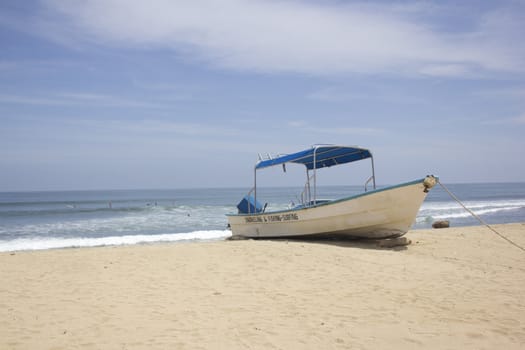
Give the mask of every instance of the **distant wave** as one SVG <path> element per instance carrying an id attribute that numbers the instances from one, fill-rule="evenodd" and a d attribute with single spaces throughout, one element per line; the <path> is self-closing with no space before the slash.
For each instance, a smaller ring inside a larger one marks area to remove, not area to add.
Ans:
<path id="1" fill-rule="evenodd" d="M 82 214 L 95 213 L 108 212 L 117 213 L 121 212 L 126 213 L 135 212 L 139 212 L 152 209 L 149 207 L 143 207 L 145 208 L 137 207 L 115 208 L 89 208 L 67 207 L 62 208 L 52 209 L 26 210 L 20 210 L 0 211 L 0 216 L 12 217 L 21 216 L 41 216 L 52 215 L 75 214 Z"/>
<path id="2" fill-rule="evenodd" d="M 522 208 L 524 207 L 504 207 L 502 208 L 492 208 L 476 210 L 471 210 L 477 215 L 483 215 L 496 213 L 501 212 L 517 210 Z M 471 214 L 464 210 L 462 212 L 458 213 L 450 213 L 439 215 L 435 215 L 432 217 L 436 219 L 455 218 L 462 218 L 471 216 Z"/>
<path id="3" fill-rule="evenodd" d="M 472 210 L 481 209 L 489 207 L 507 208 L 508 207 L 525 207 L 525 200 L 501 200 L 499 201 L 465 201 L 464 203 L 466 207 Z M 458 203 L 451 201 L 448 202 L 424 202 L 421 209 L 422 211 L 429 210 L 442 211 L 446 210 L 463 209 Z"/>
<path id="4" fill-rule="evenodd" d="M 416 222 L 428 222 L 434 219 L 456 219 L 467 218 L 471 216 L 471 214 L 458 204 L 454 202 L 444 202 L 439 203 L 425 203 L 419 212 Z M 510 212 L 525 209 L 525 201 L 521 200 L 506 200 L 504 201 L 478 201 L 464 202 L 465 206 L 477 215 L 483 216 L 492 214 Z"/>
<path id="5" fill-rule="evenodd" d="M 120 207 L 115 205 L 112 207 L 95 207 L 91 208 L 87 207 L 69 206 L 64 205 L 63 207 L 55 208 L 36 209 L 0 210 L 0 218 L 5 217 L 9 218 L 14 217 L 37 217 L 59 215 L 66 215 L 70 216 L 78 214 L 80 215 L 105 213 L 110 214 L 128 214 L 153 212 L 160 213 L 172 213 L 177 214 L 182 213 L 186 214 L 193 211 L 206 210 L 216 210 L 218 207 L 201 205 L 197 206 L 179 205 L 181 206 L 164 206 L 152 204 L 138 207 Z M 225 207 L 228 212 L 232 210 L 230 207 Z"/>
<path id="6" fill-rule="evenodd" d="M 30 250 L 39 250 L 63 248 L 86 247 L 108 246 L 129 245 L 145 243 L 186 241 L 195 240 L 206 240 L 223 239 L 231 236 L 231 231 L 227 230 L 210 230 L 208 231 L 198 231 L 183 233 L 162 234 L 152 235 L 137 235 L 115 236 L 92 238 L 77 237 L 71 238 L 38 237 L 32 238 L 18 239 L 7 241 L 0 241 L 0 252 L 4 252 Z"/>

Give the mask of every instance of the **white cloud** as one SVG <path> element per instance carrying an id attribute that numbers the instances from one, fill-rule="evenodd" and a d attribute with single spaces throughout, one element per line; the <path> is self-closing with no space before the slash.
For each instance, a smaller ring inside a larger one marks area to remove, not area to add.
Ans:
<path id="1" fill-rule="evenodd" d="M 335 85 L 324 87 L 307 94 L 307 98 L 317 101 L 330 102 L 339 102 L 344 103 L 360 101 L 364 101 L 377 103 L 379 101 L 398 104 L 407 104 L 411 105 L 418 104 L 423 104 L 427 101 L 412 93 L 408 93 L 401 86 L 395 85 L 388 86 L 388 85 L 381 86 L 373 83 L 360 82 L 354 86 Z"/>
<path id="2" fill-rule="evenodd" d="M 511 119 L 511 121 L 515 124 L 525 125 L 525 113 L 522 114 L 522 115 Z"/>
<path id="3" fill-rule="evenodd" d="M 315 127 L 309 127 L 308 131 L 322 134 L 335 135 L 352 135 L 373 136 L 377 136 L 385 133 L 385 130 L 376 128 L 360 127 L 338 127 L 340 128 L 335 127 L 331 128 Z"/>
<path id="4" fill-rule="evenodd" d="M 69 32 L 86 40 L 105 44 L 144 48 L 157 47 L 174 49 L 181 55 L 230 69 L 269 72 L 292 72 L 319 75 L 328 75 L 344 73 L 390 73 L 408 75 L 426 74 L 452 77 L 467 74 L 472 70 L 525 71 L 524 50 L 521 38 L 525 25 L 518 11 L 500 10 L 483 14 L 469 31 L 459 32 L 437 30 L 429 23 L 422 22 L 421 18 L 428 18 L 430 12 L 417 3 L 403 7 L 385 4 L 370 5 L 355 3 L 342 5 L 337 3 L 318 4 L 307 1 L 222 0 L 182 1 L 158 0 L 146 1 L 102 0 L 67 1 L 49 0 L 47 4 L 53 14 L 50 22 L 41 22 L 42 28 L 55 38 L 67 38 Z M 56 26 L 56 14 L 60 14 L 70 25 Z M 79 40 L 60 40 L 74 42 Z"/>
<path id="5" fill-rule="evenodd" d="M 435 65 L 423 66 L 420 71 L 422 74 L 431 76 L 454 77 L 458 77 L 468 75 L 469 71 L 468 65 L 462 64 L 439 64 Z"/>
<path id="6" fill-rule="evenodd" d="M 87 93 L 83 92 L 69 92 L 67 93 L 61 93 L 57 94 L 57 97 L 74 104 L 87 104 L 107 107 L 128 108 L 166 108 L 167 106 L 155 103 L 117 96 L 112 95 Z"/>
<path id="7" fill-rule="evenodd" d="M 320 89 L 309 94 L 307 97 L 314 100 L 336 102 L 367 99 L 368 99 L 374 96 L 363 92 L 347 91 L 343 89 L 332 87 L 329 87 Z"/>
<path id="8" fill-rule="evenodd" d="M 513 126 L 521 125 L 525 125 L 525 113 L 512 117 L 496 118 L 494 118 L 491 120 L 484 121 L 482 124 L 487 125 L 515 125 Z"/>
<path id="9" fill-rule="evenodd" d="M 326 127 L 313 124 L 306 121 L 298 120 L 288 122 L 289 127 L 293 129 L 299 133 L 307 133 L 317 135 L 352 135 L 371 136 L 375 136 L 383 134 L 386 132 L 384 129 L 368 127 L 347 127 L 343 124 L 336 127 Z"/>
<path id="10" fill-rule="evenodd" d="M 0 102 L 11 104 L 23 104 L 47 106 L 76 106 L 93 105 L 105 107 L 126 108 L 166 108 L 168 105 L 165 105 L 116 96 L 111 95 L 97 94 L 80 92 L 72 93 L 58 93 L 43 95 L 23 95 L 0 94 Z"/>
<path id="11" fill-rule="evenodd" d="M 525 100 L 525 87 L 519 86 L 513 86 L 515 87 L 496 88 L 484 89 L 474 92 L 473 95 L 484 97 L 484 98 L 491 97 L 501 98 L 502 97 L 506 98 L 517 99 L 521 101 Z"/>
<path id="12" fill-rule="evenodd" d="M 39 97 L 23 96 L 4 94 L 0 94 L 0 102 L 8 104 L 18 104 L 41 105 L 71 105 L 71 103 L 66 101 L 55 98 L 45 97 Z"/>
<path id="13" fill-rule="evenodd" d="M 113 121 L 113 125 L 116 131 L 135 133 L 143 135 L 155 135 L 159 137 L 164 135 L 170 137 L 177 135 L 193 137 L 197 136 L 202 137 L 230 137 L 235 136 L 239 133 L 236 129 L 201 123 L 194 123 L 160 120 L 150 119 L 130 122 L 121 120 L 117 121 Z"/>

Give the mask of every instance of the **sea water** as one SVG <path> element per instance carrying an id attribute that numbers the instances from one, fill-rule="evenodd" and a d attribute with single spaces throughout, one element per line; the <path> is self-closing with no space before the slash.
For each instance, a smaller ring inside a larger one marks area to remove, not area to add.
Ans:
<path id="1" fill-rule="evenodd" d="M 239 188 L 219 189 L 136 190 L 76 191 L 11 192 L 0 193 L 0 251 L 32 250 L 71 247 L 82 247 L 180 241 L 225 239 L 232 234 L 227 228 L 226 214 L 236 212 L 236 205 L 246 193 L 246 189 Z M 525 222 L 525 183 L 492 183 L 488 184 L 451 184 L 447 186 L 464 204 L 489 224 Z M 429 228 L 434 220 L 449 220 L 452 226 L 476 225 L 480 223 L 460 206 L 441 187 L 437 186 L 430 191 L 417 216 L 413 228 Z M 300 188 L 287 187 L 283 188 L 261 188 L 258 192 L 258 199 L 273 209 L 285 209 L 299 202 Z M 363 192 L 362 186 L 327 186 L 318 189 L 318 198 L 333 198 L 355 195 Z"/>

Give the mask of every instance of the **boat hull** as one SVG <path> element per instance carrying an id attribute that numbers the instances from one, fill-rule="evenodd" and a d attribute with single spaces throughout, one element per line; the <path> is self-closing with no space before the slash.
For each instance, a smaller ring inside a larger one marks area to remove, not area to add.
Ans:
<path id="1" fill-rule="evenodd" d="M 413 223 L 421 205 L 426 197 L 429 187 L 424 178 L 416 181 L 372 191 L 355 196 L 332 201 L 315 206 L 305 208 L 255 214 L 237 214 L 227 215 L 233 236 L 255 238 L 298 237 L 304 236 L 321 237 L 325 236 L 338 237 L 372 238 L 376 239 L 402 236 L 408 231 Z"/>

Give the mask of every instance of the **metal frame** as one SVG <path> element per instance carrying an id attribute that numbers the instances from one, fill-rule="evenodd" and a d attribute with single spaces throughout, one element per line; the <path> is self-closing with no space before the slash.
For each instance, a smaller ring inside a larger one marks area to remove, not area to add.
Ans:
<path id="1" fill-rule="evenodd" d="M 317 202 L 317 184 L 316 180 L 317 174 L 317 170 L 316 166 L 317 162 L 317 152 L 318 148 L 327 146 L 336 147 L 347 147 L 349 146 L 335 145 L 315 145 L 313 155 L 313 176 L 314 197 L 312 202 L 311 196 L 310 179 L 309 170 L 310 169 L 306 168 L 307 181 L 305 185 L 305 190 L 308 189 L 308 206 L 311 202 L 315 206 Z M 366 181 L 365 186 L 365 192 L 367 191 L 367 187 L 368 183 L 372 180 L 373 184 L 373 189 L 376 190 L 376 183 L 375 170 L 373 156 L 372 152 L 369 149 L 358 148 L 368 151 L 370 154 L 372 172 L 372 176 Z M 250 190 L 249 195 L 253 190 L 254 194 L 255 203 L 257 203 L 257 166 L 261 160 L 261 158 L 254 168 L 254 187 Z M 272 157 L 268 155 L 268 160 Z M 284 165 L 285 163 L 281 163 Z"/>

